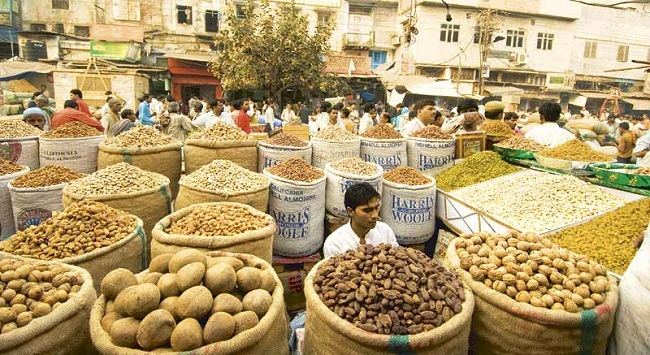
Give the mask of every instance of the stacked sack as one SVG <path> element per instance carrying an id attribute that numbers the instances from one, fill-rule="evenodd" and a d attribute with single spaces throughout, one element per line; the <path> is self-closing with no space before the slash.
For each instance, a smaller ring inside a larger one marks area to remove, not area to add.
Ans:
<path id="1" fill-rule="evenodd" d="M 27 166 L 32 170 L 40 168 L 38 137 L 43 131 L 22 121 L 2 121 L 0 124 L 0 159 L 8 160 L 17 164 Z"/>
<path id="2" fill-rule="evenodd" d="M 4 159 L 0 159 L 0 204 L 3 206 L 0 209 L 0 241 L 15 233 L 15 227 L 10 194 L 8 184 L 13 180 L 28 173 L 31 169 L 26 166 L 21 166 Z"/>
<path id="3" fill-rule="evenodd" d="M 257 140 L 249 139 L 246 133 L 237 127 L 223 122 L 218 121 L 213 125 L 199 133 L 193 134 L 185 141 L 185 172 L 189 174 L 194 172 L 200 168 L 216 159 L 223 160 L 228 160 L 238 165 L 251 171 L 257 171 Z"/>
<path id="4" fill-rule="evenodd" d="M 295 157 L 301 158 L 309 164 L 312 162 L 312 146 L 311 142 L 305 141 L 295 136 L 285 133 L 279 133 L 272 137 L 258 143 L 258 158 L 257 171 L 261 172 L 266 168 L 273 166 Z"/>
<path id="5" fill-rule="evenodd" d="M 312 165 L 317 168 L 324 169 L 327 163 L 334 162 L 343 159 L 356 157 L 360 157 L 360 141 L 358 137 L 346 130 L 335 127 L 328 127 L 319 131 L 317 135 L 312 138 Z"/>
<path id="6" fill-rule="evenodd" d="M 414 132 L 407 139 L 408 166 L 416 169 L 426 175 L 432 177 L 450 168 L 454 165 L 455 152 L 456 148 L 454 139 L 450 134 L 445 133 L 437 126 L 431 125 Z"/>
<path id="7" fill-rule="evenodd" d="M 49 165 L 62 165 L 75 171 L 88 174 L 96 172 L 98 164 L 98 152 L 100 143 L 104 141 L 105 137 L 103 133 L 91 126 L 75 121 L 66 124 L 55 129 L 41 134 L 39 138 L 39 158 L 41 167 Z"/>

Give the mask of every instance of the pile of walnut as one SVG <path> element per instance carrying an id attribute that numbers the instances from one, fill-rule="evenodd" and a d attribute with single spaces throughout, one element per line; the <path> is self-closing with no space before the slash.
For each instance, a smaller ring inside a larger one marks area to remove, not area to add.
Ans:
<path id="1" fill-rule="evenodd" d="M 149 273 L 140 280 L 127 269 L 117 269 L 107 274 L 101 283 L 101 292 L 107 298 L 106 310 L 101 322 L 103 329 L 108 332 L 114 345 L 148 351 L 155 349 L 171 347 L 172 351 L 189 351 L 211 343 L 227 340 L 256 326 L 267 312 L 273 301 L 271 294 L 276 282 L 272 271 L 245 265 L 243 261 L 234 257 L 209 257 L 195 249 L 185 249 L 174 254 L 162 254 L 153 259 L 149 266 Z"/>
<path id="2" fill-rule="evenodd" d="M 423 253 L 412 248 L 394 247 L 388 244 L 381 244 L 377 246 L 364 245 L 331 258 L 320 267 L 314 279 L 314 289 L 323 303 L 338 316 L 367 331 L 380 334 L 414 334 L 434 329 L 461 312 L 465 294 L 460 279 L 453 273 L 445 269 L 438 261 L 430 259 Z"/>
<path id="3" fill-rule="evenodd" d="M 80 290 L 83 283 L 82 276 L 63 265 L 34 261 L 28 261 L 8 258 L 0 260 L 0 334 L 5 334 L 29 324 L 34 319 L 48 315 L 62 304 L 76 295 Z"/>
<path id="4" fill-rule="evenodd" d="M 572 312 L 578 312 L 582 309 L 591 309 L 605 301 L 605 294 L 610 288 L 610 282 L 607 277 L 607 269 L 585 256 L 573 253 L 554 244 L 550 239 L 531 233 L 519 233 L 511 231 L 503 234 L 480 233 L 476 234 L 465 234 L 457 238 L 455 244 L 461 267 L 470 273 L 474 280 L 482 283 L 498 292 L 503 293 L 519 302 L 528 303 L 536 307 Z"/>

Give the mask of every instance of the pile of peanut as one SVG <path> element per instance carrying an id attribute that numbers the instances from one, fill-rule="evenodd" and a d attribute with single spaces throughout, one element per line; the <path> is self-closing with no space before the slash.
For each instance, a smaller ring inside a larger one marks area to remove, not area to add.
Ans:
<path id="1" fill-rule="evenodd" d="M 44 132 L 40 135 L 41 137 L 54 139 L 59 138 L 80 138 L 100 136 L 104 134 L 93 127 L 77 121 L 75 121 L 66 124 L 55 129 L 50 131 Z"/>
<path id="2" fill-rule="evenodd" d="M 640 168 L 633 171 L 634 174 L 643 175 L 650 175 L 650 167 L 640 167 Z"/>
<path id="3" fill-rule="evenodd" d="M 483 123 L 480 128 L 483 131 L 488 135 L 505 136 L 512 136 L 516 133 L 505 123 L 503 121 L 487 119 Z"/>
<path id="4" fill-rule="evenodd" d="M 0 121 L 0 139 L 5 138 L 10 138 L 31 137 L 41 135 L 39 134 L 44 133 L 39 129 L 22 121 L 13 120 L 11 121 Z"/>
<path id="5" fill-rule="evenodd" d="M 429 125 L 414 132 L 409 136 L 412 137 L 423 138 L 427 139 L 438 140 L 450 140 L 454 138 L 451 135 L 443 131 L 438 127 L 434 125 Z"/>
<path id="6" fill-rule="evenodd" d="M 16 173 L 25 169 L 25 168 L 12 162 L 8 160 L 0 159 L 0 176 Z"/>
<path id="7" fill-rule="evenodd" d="M 306 182 L 313 182 L 325 176 L 322 170 L 314 167 L 306 163 L 302 158 L 295 157 L 273 166 L 267 168 L 268 173 L 290 180 Z"/>
<path id="8" fill-rule="evenodd" d="M 451 195 L 521 231 L 531 231 L 537 233 L 544 233 L 571 224 L 581 221 L 607 211 L 623 206 L 626 202 L 623 198 L 609 194 L 599 187 L 583 181 L 573 176 L 548 174 L 521 173 L 508 175 L 452 192 Z"/>
<path id="9" fill-rule="evenodd" d="M 522 150 L 534 151 L 538 151 L 544 149 L 545 147 L 533 140 L 529 139 L 516 135 L 508 138 L 498 143 L 499 147 Z"/>
<path id="10" fill-rule="evenodd" d="M 280 146 L 297 147 L 304 147 L 308 146 L 308 142 L 306 142 L 299 138 L 290 134 L 284 133 L 279 133 L 270 138 L 263 141 L 268 144 Z"/>
<path id="11" fill-rule="evenodd" d="M 193 209 L 192 212 L 178 220 L 175 221 L 164 231 L 171 234 L 204 236 L 233 236 L 250 231 L 259 230 L 269 225 L 271 218 L 252 213 L 243 207 L 224 205 L 212 205 L 210 206 L 200 206 Z"/>
<path id="12" fill-rule="evenodd" d="M 428 258 L 424 253 L 410 248 L 396 247 L 386 244 L 374 245 L 362 245 L 343 254 L 332 257 L 320 266 L 314 279 L 314 289 L 323 303 L 340 317 L 366 331 L 381 334 L 415 334 L 431 330 L 441 325 L 462 311 L 462 303 L 465 299 L 465 293 L 461 281 L 454 273 L 450 272 L 438 261 Z"/>
<path id="13" fill-rule="evenodd" d="M 139 125 L 115 137 L 107 139 L 104 143 L 104 146 L 129 148 L 148 147 L 153 147 L 176 143 L 179 141 L 170 136 L 162 134 L 161 132 L 148 125 Z"/>
<path id="14" fill-rule="evenodd" d="M 588 162 L 609 162 L 613 161 L 612 157 L 594 150 L 587 144 L 576 139 L 573 139 L 559 146 L 543 150 L 538 153 L 540 156 L 557 159 L 573 161 Z"/>
<path id="15" fill-rule="evenodd" d="M 332 141 L 352 141 L 358 139 L 355 135 L 351 133 L 346 130 L 334 127 L 328 127 L 321 130 L 316 134 L 315 138 Z"/>
<path id="16" fill-rule="evenodd" d="M 91 200 L 84 200 L 71 205 L 61 212 L 54 211 L 52 217 L 23 231 L 19 231 L 13 236 L 0 244 L 0 250 L 11 254 L 44 260 L 61 259 L 85 254 L 97 249 L 111 245 L 134 232 L 137 223 L 135 218 L 130 214 Z"/>
<path id="17" fill-rule="evenodd" d="M 217 192 L 234 193 L 239 193 L 253 190 L 263 188 L 269 185 L 269 180 L 261 174 L 255 173 L 227 160 L 215 160 L 210 163 L 202 167 L 198 170 L 188 175 L 181 178 L 180 183 L 195 187 Z"/>
<path id="18" fill-rule="evenodd" d="M 83 284 L 83 277 L 66 266 L 37 261 L 6 258 L 0 261 L 0 324 L 0 334 L 6 334 L 17 329 L 28 325 L 35 319 L 46 316 L 68 300 L 73 298 L 80 291 Z"/>
<path id="19" fill-rule="evenodd" d="M 143 170 L 127 163 L 118 163 L 107 167 L 85 177 L 70 182 L 64 189 L 66 192 L 75 193 L 87 196 L 100 196 L 118 194 L 123 194 L 142 191 L 160 186 L 169 182 L 168 178 L 160 174 Z"/>
<path id="20" fill-rule="evenodd" d="M 413 186 L 429 184 L 432 180 L 419 172 L 418 170 L 412 167 L 399 166 L 384 173 L 384 179 L 388 181 L 396 183 L 409 185 Z"/>
<path id="21" fill-rule="evenodd" d="M 403 139 L 404 137 L 389 124 L 380 124 L 372 127 L 364 132 L 359 135 L 367 138 L 382 139 Z"/>
<path id="22" fill-rule="evenodd" d="M 481 282 L 496 291 L 502 293 L 519 302 L 528 303 L 535 307 L 576 313 L 583 309 L 591 309 L 605 301 L 606 293 L 611 287 L 606 268 L 583 255 L 579 255 L 555 245 L 550 239 L 531 233 L 520 233 L 511 231 L 503 234 L 482 233 L 461 235 L 454 241 L 460 261 L 460 266 L 469 273 L 475 281 Z"/>
<path id="23" fill-rule="evenodd" d="M 221 121 L 217 121 L 216 123 L 204 130 L 196 134 L 191 136 L 192 139 L 202 139 L 222 141 L 235 140 L 247 140 L 248 138 L 247 134 L 238 127 L 230 124 L 225 123 Z"/>
<path id="24" fill-rule="evenodd" d="M 80 173 L 66 167 L 59 165 L 49 165 L 30 172 L 12 181 L 11 186 L 18 188 L 32 188 L 50 186 L 66 183 L 86 176 L 86 174 Z"/>
<path id="25" fill-rule="evenodd" d="M 330 167 L 340 172 L 344 172 L 359 175 L 370 176 L 375 174 L 378 172 L 378 168 L 376 164 L 363 161 L 360 157 L 355 157 L 351 158 L 342 159 L 338 161 L 331 163 Z"/>

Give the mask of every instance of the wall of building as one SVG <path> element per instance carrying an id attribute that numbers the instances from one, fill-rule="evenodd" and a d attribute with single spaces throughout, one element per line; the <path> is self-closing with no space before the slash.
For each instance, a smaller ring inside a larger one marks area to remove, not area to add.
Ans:
<path id="1" fill-rule="evenodd" d="M 42 23 L 52 25 L 58 23 L 63 23 L 67 33 L 74 34 L 74 26 L 91 26 L 95 20 L 95 7 L 87 0 L 69 0 L 69 10 L 59 9 L 52 9 L 52 1 L 36 0 L 22 0 L 21 4 L 23 17 L 23 30 L 29 31 L 31 23 Z M 48 29 L 51 30 L 51 25 Z"/>

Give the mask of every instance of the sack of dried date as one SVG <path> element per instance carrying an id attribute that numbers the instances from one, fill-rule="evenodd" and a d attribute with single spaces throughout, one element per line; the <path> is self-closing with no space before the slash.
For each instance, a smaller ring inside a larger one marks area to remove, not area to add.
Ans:
<path id="1" fill-rule="evenodd" d="M 440 262 L 430 259 L 422 252 L 409 248 L 381 244 L 377 246 L 365 245 L 319 262 L 310 272 L 305 282 L 307 313 L 305 328 L 305 352 L 309 354 L 344 354 L 348 353 L 367 354 L 406 353 L 453 354 L 464 355 L 468 353 L 470 328 L 474 302 L 472 292 L 465 288 L 456 274 L 445 269 Z"/>

